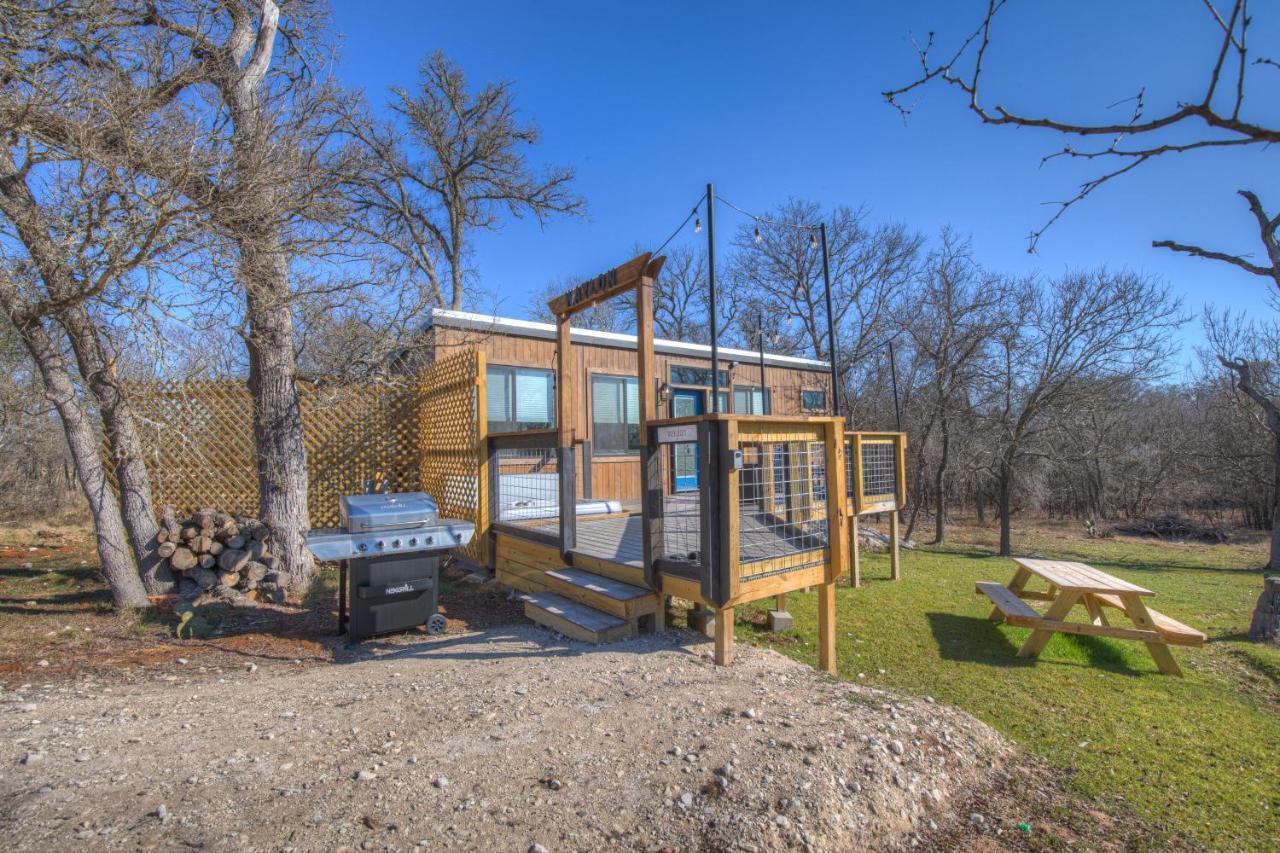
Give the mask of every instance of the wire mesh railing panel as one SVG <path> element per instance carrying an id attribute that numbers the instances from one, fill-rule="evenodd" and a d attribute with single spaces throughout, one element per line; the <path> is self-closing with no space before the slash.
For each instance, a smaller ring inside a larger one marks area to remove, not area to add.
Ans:
<path id="1" fill-rule="evenodd" d="M 654 537 L 655 556 L 665 560 L 697 566 L 703 565 L 702 512 L 700 491 L 702 478 L 700 452 L 697 442 L 680 442 L 661 446 L 658 451 L 663 489 L 660 525 L 661 535 Z"/>
<path id="2" fill-rule="evenodd" d="M 878 442 L 864 441 L 861 446 L 862 490 L 863 495 L 868 498 L 878 498 L 896 495 L 898 479 L 897 464 L 897 451 L 893 442 Z"/>
<path id="3" fill-rule="evenodd" d="M 844 452 L 844 460 L 846 480 L 846 498 L 852 502 L 856 495 L 856 489 L 857 483 L 854 462 L 854 456 L 853 441 L 850 439 L 846 439 L 843 446 Z"/>
<path id="4" fill-rule="evenodd" d="M 743 461 L 739 474 L 738 505 L 738 559 L 741 579 L 749 580 L 822 564 L 826 559 L 822 552 L 828 545 L 827 469 L 823 443 L 806 440 L 740 441 Z"/>
<path id="5" fill-rule="evenodd" d="M 556 528 L 560 515 L 560 495 L 559 472 L 556 449 L 552 447 L 517 447 L 513 448 L 498 448 L 493 451 L 495 459 L 493 489 L 496 521 L 524 526 Z"/>

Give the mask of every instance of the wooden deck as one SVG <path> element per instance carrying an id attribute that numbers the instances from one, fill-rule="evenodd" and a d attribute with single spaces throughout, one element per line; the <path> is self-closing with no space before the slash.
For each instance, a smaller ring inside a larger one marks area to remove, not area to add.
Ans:
<path id="1" fill-rule="evenodd" d="M 827 546 L 825 534 L 802 533 L 778 523 L 775 518 L 756 512 L 743 512 L 740 519 L 740 562 L 744 579 L 753 576 L 753 564 L 772 567 L 764 571 L 774 571 L 787 558 L 819 551 Z M 636 568 L 643 568 L 643 528 L 640 514 L 597 516 L 579 516 L 576 527 L 577 543 L 574 552 Z M 668 507 L 664 514 L 663 553 L 670 557 L 696 555 L 701 549 L 700 521 L 695 499 L 676 497 L 668 499 Z M 550 520 L 531 528 L 545 534 L 554 535 L 558 532 L 558 521 Z M 783 565 L 783 571 L 808 565 L 801 561 L 793 565 Z"/>

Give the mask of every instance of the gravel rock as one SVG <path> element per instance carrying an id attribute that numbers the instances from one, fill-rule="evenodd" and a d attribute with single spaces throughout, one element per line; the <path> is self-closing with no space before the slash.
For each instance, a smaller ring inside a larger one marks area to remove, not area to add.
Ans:
<path id="1" fill-rule="evenodd" d="M 742 646 L 732 668 L 713 667 L 705 638 L 676 631 L 638 637 L 584 652 L 531 625 L 507 625 L 488 633 L 459 634 L 450 644 L 396 637 L 330 667 L 264 666 L 251 678 L 242 669 L 201 672 L 189 665 L 173 684 L 142 668 L 126 689 L 26 690 L 0 713 L 0 742 L 13 744 L 11 763 L 29 751 L 49 754 L 0 777 L 0 833 L 9 852 L 84 846 L 117 849 L 166 849 L 186 839 L 207 839 L 212 848 L 270 850 L 413 849 L 518 850 L 658 850 L 907 849 L 937 824 L 965 823 L 972 806 L 947 814 L 987 790 L 1019 754 L 988 727 L 951 708 L 838 682 L 771 651 Z M 169 819 L 135 819 L 163 798 Z M 889 753 L 894 737 L 911 746 L 896 760 Z M 38 699 L 40 725 L 19 708 Z M 437 803 L 424 805 L 421 794 L 435 785 Z M 536 698 L 515 702 L 517 685 Z"/>

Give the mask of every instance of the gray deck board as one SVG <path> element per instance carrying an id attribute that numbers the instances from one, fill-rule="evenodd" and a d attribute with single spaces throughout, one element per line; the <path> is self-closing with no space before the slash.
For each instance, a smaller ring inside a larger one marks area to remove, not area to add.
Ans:
<path id="1" fill-rule="evenodd" d="M 578 588 L 618 601 L 624 602 L 646 597 L 652 594 L 648 589 L 642 588 L 577 568 L 567 568 L 547 571 L 546 575 Z"/>
<path id="2" fill-rule="evenodd" d="M 625 625 L 626 621 L 590 607 L 573 601 L 551 592 L 542 592 L 521 596 L 526 603 L 566 620 L 590 631 L 602 632 Z"/>
<path id="3" fill-rule="evenodd" d="M 597 518 L 586 516 L 578 518 L 576 552 L 612 562 L 643 568 L 643 530 L 641 517 L 637 515 Z M 740 559 L 743 564 L 774 558 L 801 554 L 826 547 L 825 532 L 815 535 L 801 536 L 780 527 L 773 518 L 754 512 L 743 511 L 740 517 Z M 700 549 L 700 522 L 695 498 L 687 496 L 668 497 L 664 520 L 664 550 L 668 555 L 697 553 Z M 558 534 L 558 522 L 539 525 L 537 529 L 554 535 Z M 750 575 L 750 565 L 744 565 L 744 573 Z"/>

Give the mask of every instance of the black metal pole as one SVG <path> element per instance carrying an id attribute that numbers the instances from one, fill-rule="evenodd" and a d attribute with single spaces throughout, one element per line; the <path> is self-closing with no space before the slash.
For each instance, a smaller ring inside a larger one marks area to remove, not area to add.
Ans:
<path id="1" fill-rule="evenodd" d="M 714 214 L 714 196 L 713 185 L 709 182 L 706 189 L 706 203 L 708 254 L 709 302 L 709 316 L 711 359 L 711 383 L 712 399 L 711 412 L 720 413 L 718 368 L 719 362 L 717 306 L 715 273 Z"/>
<path id="2" fill-rule="evenodd" d="M 829 274 L 829 265 L 826 226 L 823 222 L 820 227 L 823 275 L 825 288 L 825 303 L 828 339 L 828 352 L 830 363 L 830 368 L 832 392 L 832 414 L 840 416 L 840 401 L 838 377 L 836 335 L 833 319 L 832 296 Z"/>
<path id="3" fill-rule="evenodd" d="M 765 343 L 763 327 L 763 313 L 761 310 L 758 314 L 758 332 L 760 352 L 759 353 L 759 364 L 761 391 L 761 403 L 762 409 L 758 414 L 769 414 L 770 412 L 764 411 L 768 394 L 766 378 L 765 349 Z"/>
<path id="4" fill-rule="evenodd" d="M 892 339 L 888 343 L 891 371 L 892 388 L 894 400 L 896 430 L 902 431 L 897 378 L 896 371 L 896 362 Z"/>

